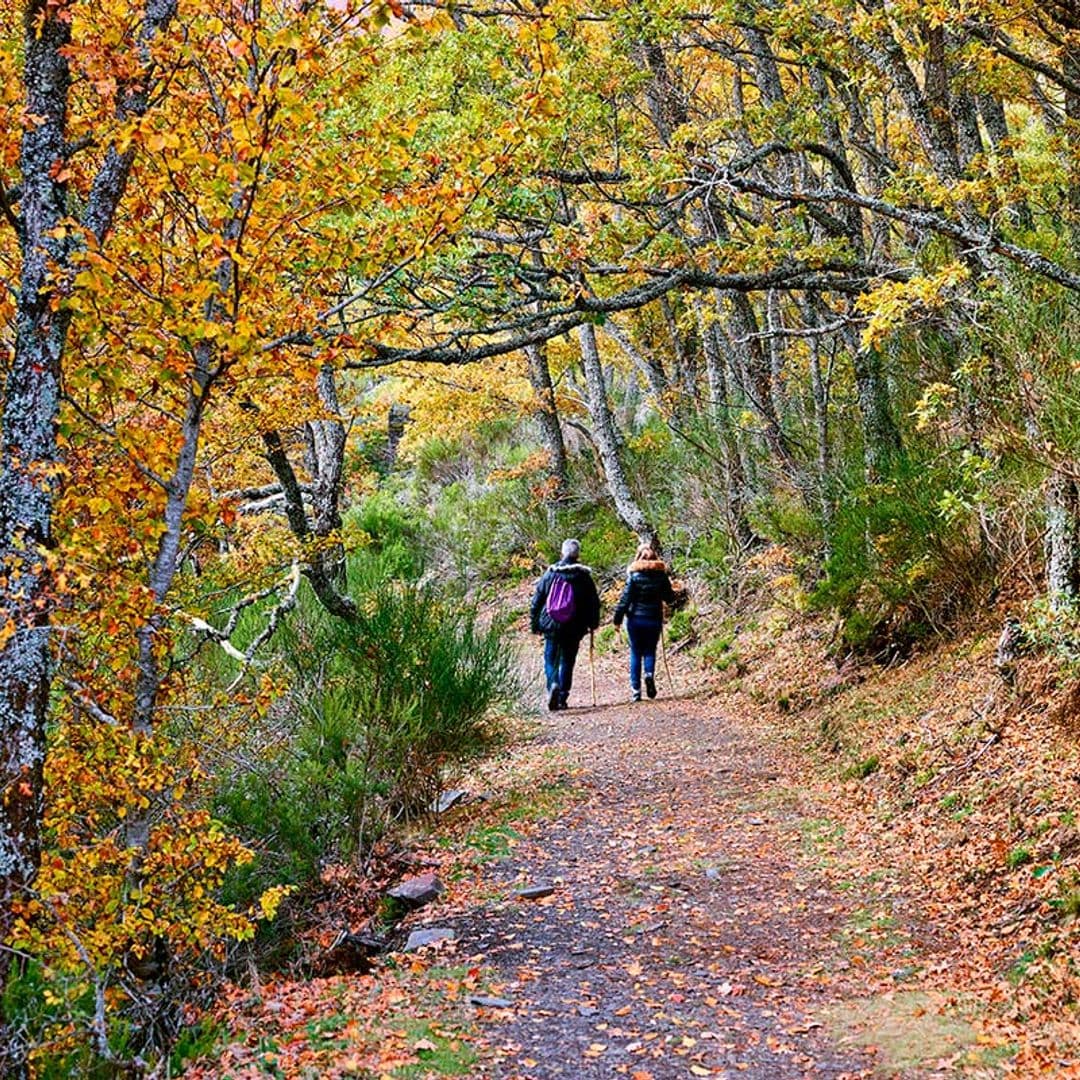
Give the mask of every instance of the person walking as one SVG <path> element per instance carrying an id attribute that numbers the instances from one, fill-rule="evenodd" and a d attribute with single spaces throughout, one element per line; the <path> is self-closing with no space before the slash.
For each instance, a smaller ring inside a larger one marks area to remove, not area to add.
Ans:
<path id="1" fill-rule="evenodd" d="M 629 670 L 632 701 L 641 701 L 642 667 L 644 671 L 645 692 L 650 699 L 656 696 L 655 666 L 657 646 L 663 629 L 663 603 L 675 603 L 676 598 L 666 565 L 652 544 L 644 543 L 637 550 L 635 560 L 629 565 L 626 584 L 613 614 L 613 623 L 618 629 L 625 618 L 629 645 Z"/>
<path id="2" fill-rule="evenodd" d="M 589 568 L 580 563 L 580 542 L 575 539 L 567 539 L 562 544 L 560 562 L 551 566 L 537 582 L 531 606 L 531 630 L 545 638 L 544 660 L 549 710 L 565 709 L 572 686 L 574 668 L 582 637 L 599 626 L 600 606 L 599 596 Z"/>

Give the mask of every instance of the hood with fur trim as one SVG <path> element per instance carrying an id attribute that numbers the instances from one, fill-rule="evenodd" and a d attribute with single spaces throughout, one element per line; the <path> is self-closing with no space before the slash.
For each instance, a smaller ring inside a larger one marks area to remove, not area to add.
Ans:
<path id="1" fill-rule="evenodd" d="M 667 572 L 667 564 L 662 560 L 636 560 L 628 566 L 628 573 L 643 572 L 653 571 L 654 572 Z"/>

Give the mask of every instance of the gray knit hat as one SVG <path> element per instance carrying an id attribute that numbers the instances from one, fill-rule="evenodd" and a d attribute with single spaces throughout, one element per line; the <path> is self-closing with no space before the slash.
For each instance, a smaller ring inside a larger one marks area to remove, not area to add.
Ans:
<path id="1" fill-rule="evenodd" d="M 566 540 L 562 543 L 561 552 L 561 558 L 564 563 L 577 563 L 580 557 L 580 542 L 576 539 L 571 538 Z"/>

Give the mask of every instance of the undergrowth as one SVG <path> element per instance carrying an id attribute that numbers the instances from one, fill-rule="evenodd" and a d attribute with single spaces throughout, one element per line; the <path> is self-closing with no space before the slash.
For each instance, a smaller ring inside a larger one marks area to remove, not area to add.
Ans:
<path id="1" fill-rule="evenodd" d="M 477 607 L 429 582 L 404 581 L 388 575 L 385 562 L 354 560 L 350 579 L 359 614 L 354 621 L 335 619 L 306 597 L 298 614 L 275 641 L 281 664 L 287 672 L 287 687 L 260 725 L 254 727 L 216 772 L 215 814 L 256 852 L 256 861 L 231 873 L 226 885 L 228 899 L 244 903 L 268 885 L 302 885 L 316 880 L 322 866 L 348 859 L 361 861 L 389 826 L 427 811 L 448 776 L 464 762 L 489 749 L 501 734 L 500 712 L 517 700 L 516 654 L 499 619 L 482 622 Z"/>

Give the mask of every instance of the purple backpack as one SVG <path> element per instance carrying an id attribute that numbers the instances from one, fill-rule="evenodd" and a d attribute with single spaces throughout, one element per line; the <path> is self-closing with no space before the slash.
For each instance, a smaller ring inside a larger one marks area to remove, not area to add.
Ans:
<path id="1" fill-rule="evenodd" d="M 556 623 L 565 625 L 573 619 L 575 612 L 575 599 L 572 584 L 566 577 L 560 574 L 555 574 L 547 596 L 546 605 L 546 610 L 551 619 Z"/>

